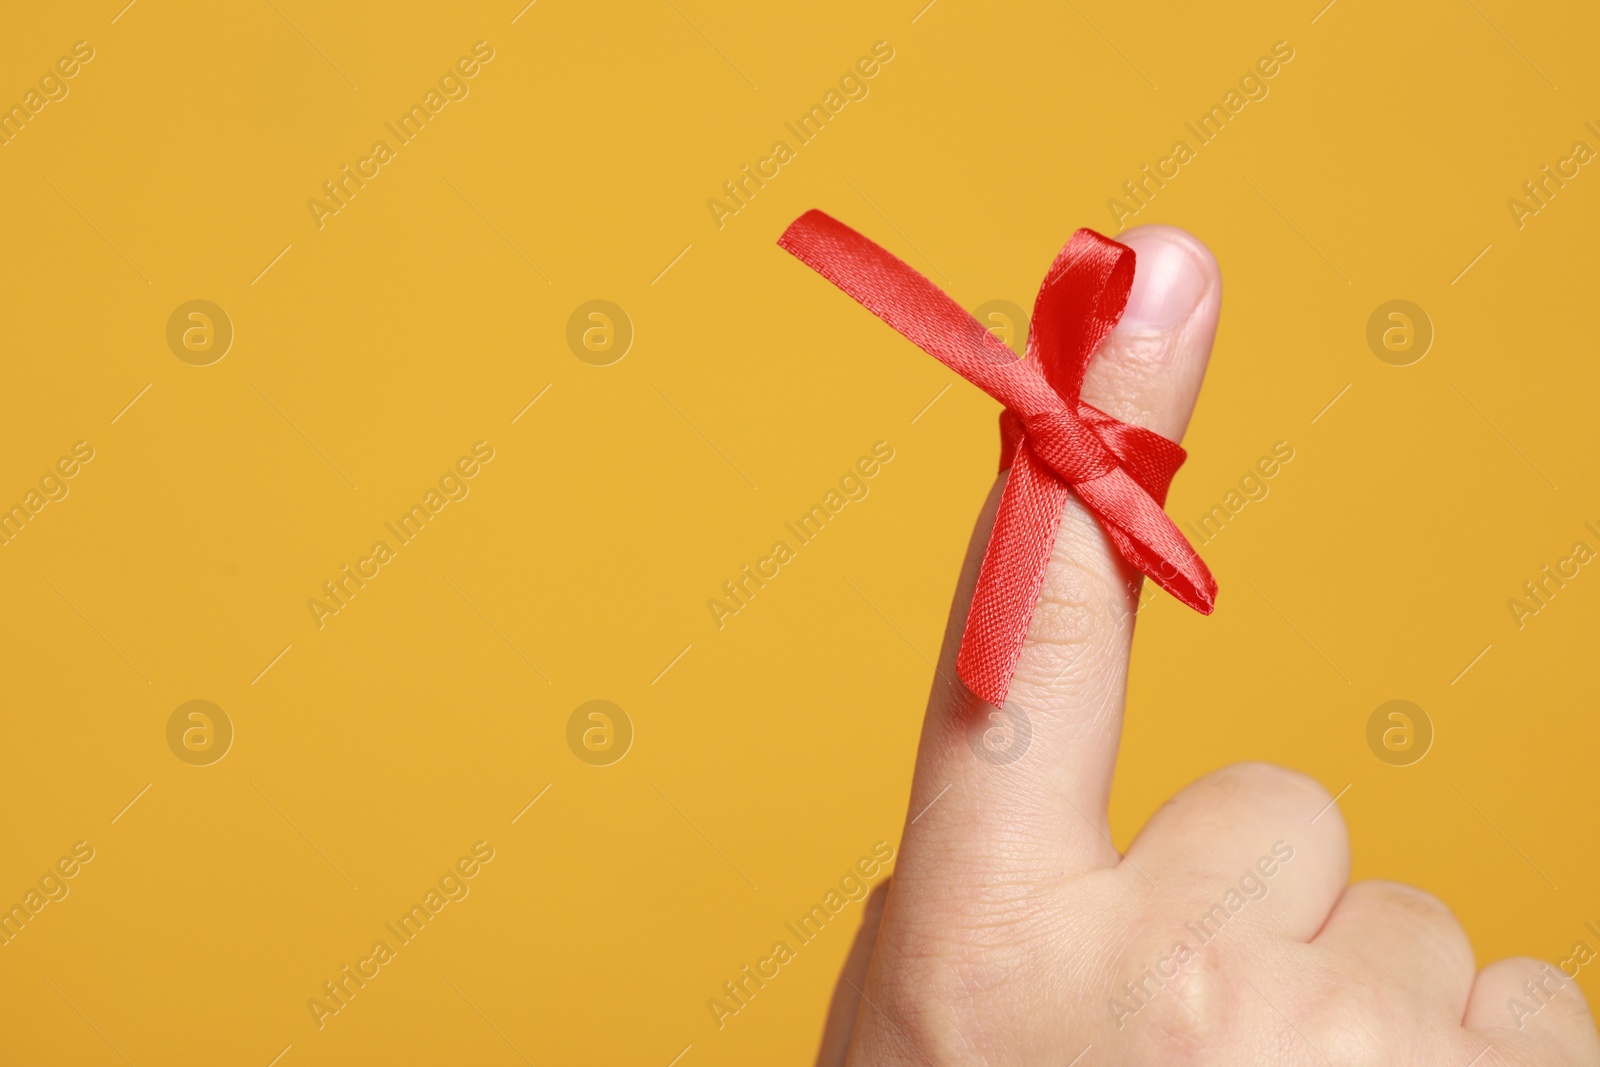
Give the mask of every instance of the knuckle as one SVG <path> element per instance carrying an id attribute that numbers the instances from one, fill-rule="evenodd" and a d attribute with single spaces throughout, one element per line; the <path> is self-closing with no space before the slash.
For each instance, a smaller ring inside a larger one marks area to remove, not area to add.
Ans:
<path id="1" fill-rule="evenodd" d="M 1492 995 L 1505 998 L 1507 1028 L 1519 1030 L 1557 1030 L 1594 1036 L 1595 1028 L 1590 1006 L 1576 979 L 1556 964 L 1530 957 L 1516 957 L 1498 961 L 1479 975 L 1479 984 L 1489 987 Z"/>
<path id="2" fill-rule="evenodd" d="M 1553 966 L 1544 960 L 1533 957 L 1519 957 L 1501 958 L 1485 967 L 1479 977 L 1480 982 L 1490 982 L 1508 987 L 1513 987 Z"/>
<path id="3" fill-rule="evenodd" d="M 1397 1047 L 1412 1040 L 1418 1028 L 1416 1019 L 1402 1019 L 1392 1004 L 1374 985 L 1357 982 L 1333 995 L 1309 998 L 1297 1008 L 1301 1020 L 1299 1025 L 1330 1061 L 1355 1067 L 1372 1067 L 1394 1063 Z"/>
<path id="4" fill-rule="evenodd" d="M 1367 898 L 1371 904 L 1389 913 L 1385 927 L 1401 929 L 1434 959 L 1454 972 L 1470 976 L 1475 960 L 1470 940 L 1453 910 L 1439 898 L 1422 889 L 1402 883 L 1380 880 L 1358 882 L 1347 891 Z"/>
<path id="5" fill-rule="evenodd" d="M 1215 945 L 1198 948 L 1189 933 L 1152 918 L 1137 923 L 1145 928 L 1117 957 L 1109 973 L 1106 1006 L 1111 1027 L 1141 1051 L 1140 1063 L 1184 1064 L 1200 1061 L 1207 1050 L 1225 1046 L 1239 990 L 1235 988 L 1238 959 Z"/>
<path id="6" fill-rule="evenodd" d="M 1048 578 L 1035 606 L 1026 639 L 1028 646 L 1057 648 L 1073 653 L 1079 650 L 1092 649 L 1105 642 L 1109 632 L 1114 632 L 1117 622 L 1113 613 L 1107 610 L 1099 594 L 1087 594 L 1076 587 L 1076 580 L 1069 583 L 1062 571 L 1081 572 L 1082 566 L 1075 563 L 1062 568 Z"/>
<path id="7" fill-rule="evenodd" d="M 1153 1024 L 1154 1035 L 1165 1052 L 1182 1063 L 1182 1057 L 1197 1058 L 1203 1050 L 1221 1046 L 1230 1023 L 1230 1007 L 1238 997 L 1218 952 L 1199 954 L 1168 983 L 1167 990 L 1170 999 L 1157 1001 Z"/>
<path id="8" fill-rule="evenodd" d="M 875 1010 L 865 1021 L 875 1028 L 881 1020 L 897 1044 L 917 1054 L 903 1062 L 967 1063 L 998 1019 L 1004 1019 L 1019 999 L 1018 973 L 1028 971 L 1029 954 L 1023 950 L 999 951 L 991 947 L 976 948 L 966 943 L 960 932 L 922 940 L 920 944 L 879 944 L 884 962 L 875 961 L 870 994 Z"/>
<path id="9" fill-rule="evenodd" d="M 1224 767 L 1203 779 L 1200 784 L 1226 797 L 1248 804 L 1275 804 L 1318 811 L 1331 801 L 1331 793 L 1316 780 L 1300 772 L 1267 762 L 1241 762 Z"/>
<path id="10" fill-rule="evenodd" d="M 1115 562 L 1118 557 L 1095 517 L 1074 496 L 1066 504 L 1046 573 L 1040 588 L 1034 622 L 1028 634 L 1031 642 L 1058 644 L 1087 644 L 1104 635 L 1107 629 L 1125 623 L 1130 609 L 1127 584 Z"/>
<path id="11" fill-rule="evenodd" d="M 1403 883 L 1384 880 L 1371 880 L 1358 883 L 1362 892 L 1372 895 L 1389 908 L 1427 926 L 1440 925 L 1460 929 L 1460 925 L 1451 909 L 1442 900 L 1425 890 Z"/>
<path id="12" fill-rule="evenodd" d="M 1087 696 L 1118 685 L 1131 635 L 1136 602 L 1100 526 L 1076 499 L 1067 502 L 1049 566 L 1040 587 L 1008 700 L 1033 711 L 1060 710 L 1063 693 Z"/>
<path id="13" fill-rule="evenodd" d="M 1083 391 L 1085 400 L 1120 421 L 1146 427 L 1159 424 L 1159 404 L 1154 401 L 1162 394 L 1161 385 L 1167 380 L 1172 352 L 1180 339 L 1164 333 L 1149 335 L 1116 334 L 1102 347 L 1090 367 Z"/>

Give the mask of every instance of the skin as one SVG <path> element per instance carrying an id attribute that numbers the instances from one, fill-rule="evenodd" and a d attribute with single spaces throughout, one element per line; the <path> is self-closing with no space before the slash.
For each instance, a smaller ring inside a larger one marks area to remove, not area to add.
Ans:
<path id="1" fill-rule="evenodd" d="M 1011 762 L 980 758 L 985 738 L 1005 753 L 1006 722 L 955 679 L 955 654 L 1005 475 L 1001 475 L 980 517 L 957 592 L 922 734 L 896 875 L 874 893 L 837 988 L 818 1060 L 820 1065 L 1227 1065 L 1482 1067 L 1600 1065 L 1600 1043 L 1583 994 L 1555 965 L 1527 959 L 1502 960 L 1478 972 L 1467 936 L 1446 905 L 1420 890 L 1380 880 L 1349 884 L 1349 846 L 1339 809 L 1323 786 L 1295 772 L 1265 764 L 1235 764 L 1193 783 L 1158 810 L 1122 857 L 1110 840 L 1107 810 L 1120 732 L 1139 581 L 1079 502 L 1069 501 L 1007 705 L 1024 714 L 1033 732 L 1023 755 Z M 1175 242 L 1188 252 L 1204 286 L 1193 309 L 1170 329 L 1120 325 L 1093 360 L 1084 399 L 1118 418 L 1180 440 L 1198 395 L 1220 310 L 1221 280 L 1214 258 L 1194 237 L 1169 227 L 1139 227 L 1118 237 L 1140 250 L 1134 287 L 1172 285 L 1171 272 L 1142 271 L 1151 242 Z M 1189 929 L 1219 903 L 1221 927 Z M 1518 1018 L 1507 1003 L 1514 997 L 1528 1009 Z"/>

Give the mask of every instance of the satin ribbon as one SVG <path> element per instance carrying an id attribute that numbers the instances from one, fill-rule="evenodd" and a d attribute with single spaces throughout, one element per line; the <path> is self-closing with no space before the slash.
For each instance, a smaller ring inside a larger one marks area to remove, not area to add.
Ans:
<path id="1" fill-rule="evenodd" d="M 1075 494 L 1094 515 L 1126 561 L 1193 609 L 1209 615 L 1215 606 L 1216 582 L 1191 545 L 1162 510 L 1170 481 L 1187 456 L 1182 447 L 1158 434 L 1117 420 L 1081 400 L 1081 387 L 1090 359 L 1122 315 L 1133 283 L 1134 251 L 1086 228 L 1077 231 L 1055 260 L 1039 288 L 1025 355 L 1022 359 L 922 275 L 878 245 L 820 211 L 811 210 L 792 223 L 777 243 L 907 338 L 1005 406 L 1001 414 L 1001 472 L 1010 469 L 968 616 L 958 656 L 958 675 L 975 694 L 994 706 L 1003 705 L 1025 640 L 1068 496 Z"/>

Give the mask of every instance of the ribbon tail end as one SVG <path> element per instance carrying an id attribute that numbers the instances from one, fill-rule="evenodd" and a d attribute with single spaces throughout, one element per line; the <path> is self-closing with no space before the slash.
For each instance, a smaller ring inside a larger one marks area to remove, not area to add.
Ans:
<path id="1" fill-rule="evenodd" d="M 835 220 L 818 209 L 810 209 L 789 224 L 776 242 L 779 247 L 794 254 L 799 239 L 804 232 L 813 230 L 821 223 L 831 223 L 838 225 Z"/>
<path id="2" fill-rule="evenodd" d="M 1203 616 L 1211 616 L 1215 611 L 1218 588 L 1209 571 L 1196 556 L 1194 561 L 1200 573 L 1196 575 L 1173 576 L 1164 580 L 1155 569 L 1147 570 L 1147 575 L 1176 599 Z"/>
<path id="3" fill-rule="evenodd" d="M 970 661 L 967 655 L 967 647 L 963 645 L 957 662 L 957 675 L 961 682 L 978 698 L 997 708 L 1004 705 L 1008 693 L 1009 679 L 995 676 L 991 668 L 986 668 L 983 664 Z"/>

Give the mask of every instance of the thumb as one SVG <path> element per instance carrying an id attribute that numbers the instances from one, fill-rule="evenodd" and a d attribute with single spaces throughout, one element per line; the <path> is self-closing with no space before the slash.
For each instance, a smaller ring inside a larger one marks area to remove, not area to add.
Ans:
<path id="1" fill-rule="evenodd" d="M 1120 732 L 1128 661 L 1140 576 L 1119 555 L 1097 520 L 1074 494 L 1066 503 L 1052 556 L 1004 709 L 991 708 L 960 685 L 947 685 L 1005 475 L 1001 476 L 978 522 L 947 631 L 939 678 L 923 733 L 910 810 L 920 815 L 907 826 L 895 899 L 915 893 L 924 873 L 930 888 L 972 878 L 974 874 L 1077 873 L 1119 861 L 1107 833 L 1106 811 Z M 1206 367 L 1220 310 L 1221 280 L 1216 262 L 1204 245 L 1181 229 L 1144 225 L 1117 238 L 1135 251 L 1135 278 L 1124 316 L 1089 364 L 1082 399 L 1114 417 L 1178 441 L 1189 421 Z"/>

